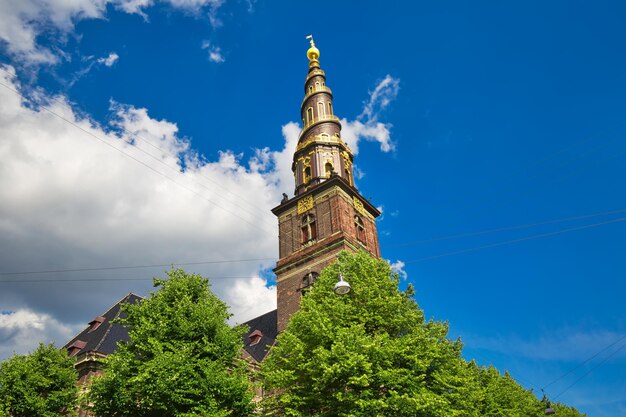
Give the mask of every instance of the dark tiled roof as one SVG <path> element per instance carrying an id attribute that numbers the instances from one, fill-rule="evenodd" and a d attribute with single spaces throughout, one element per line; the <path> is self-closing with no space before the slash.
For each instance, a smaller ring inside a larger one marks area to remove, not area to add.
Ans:
<path id="1" fill-rule="evenodd" d="M 101 316 L 97 317 L 89 326 L 66 344 L 63 348 L 68 349 L 73 346 L 82 348 L 76 352 L 74 356 L 89 352 L 96 352 L 108 355 L 112 353 L 116 350 L 117 343 L 121 341 L 125 342 L 129 340 L 128 330 L 119 323 L 112 323 L 113 320 L 119 317 L 124 318 L 125 314 L 121 310 L 121 305 L 127 303 L 133 304 L 142 299 L 140 296 L 130 293 L 117 303 Z M 97 324 L 100 320 L 102 322 L 94 328 L 93 324 Z"/>
<path id="2" fill-rule="evenodd" d="M 277 325 L 277 310 L 273 310 L 242 324 L 242 325 L 250 327 L 244 338 L 244 349 L 255 361 L 260 362 L 265 358 L 270 348 L 274 344 L 278 334 Z M 253 333 L 258 334 L 259 331 L 262 335 L 257 343 L 251 345 L 251 339 L 250 337 Z"/>

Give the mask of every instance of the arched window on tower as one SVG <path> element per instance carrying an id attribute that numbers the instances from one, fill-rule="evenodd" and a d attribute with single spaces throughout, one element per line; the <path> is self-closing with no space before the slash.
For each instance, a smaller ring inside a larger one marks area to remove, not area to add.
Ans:
<path id="1" fill-rule="evenodd" d="M 321 85 L 319 81 L 316 81 L 315 84 L 315 89 L 318 90 L 319 90 Z"/>
<path id="2" fill-rule="evenodd" d="M 318 116 L 320 119 L 325 117 L 326 115 L 324 103 L 320 101 L 319 103 L 318 101 Z"/>
<path id="3" fill-rule="evenodd" d="M 355 222 L 356 234 L 358 240 L 364 244 L 366 243 L 365 228 L 363 221 L 361 217 L 357 215 L 355 215 L 354 222 Z"/>
<path id="4" fill-rule="evenodd" d="M 310 85 L 309 88 L 309 94 L 313 93 L 314 89 L 313 85 Z"/>
<path id="5" fill-rule="evenodd" d="M 332 103 L 330 102 L 328 102 L 328 114 L 331 115 L 333 114 Z"/>
<path id="6" fill-rule="evenodd" d="M 310 272 L 303 277 L 300 289 L 300 290 L 303 296 L 304 295 L 309 291 L 319 275 L 317 272 Z"/>
<path id="7" fill-rule="evenodd" d="M 302 218 L 301 230 L 302 232 L 302 244 L 305 244 L 314 240 L 317 238 L 316 224 L 314 215 L 310 213 L 306 213 Z"/>
<path id="8" fill-rule="evenodd" d="M 325 174 L 326 178 L 330 178 L 333 170 L 333 166 L 331 162 L 329 160 L 325 165 Z"/>
<path id="9" fill-rule="evenodd" d="M 312 107 L 308 107 L 306 112 L 307 116 L 307 125 L 312 123 L 314 119 L 313 110 L 313 108 Z"/>
<path id="10" fill-rule="evenodd" d="M 311 181 L 311 167 L 307 165 L 304 169 L 304 177 L 303 179 L 305 184 Z"/>
<path id="11" fill-rule="evenodd" d="M 350 185 L 352 185 L 352 181 L 350 173 L 350 170 L 347 166 L 344 171 L 345 175 L 345 179 L 347 180 Z"/>

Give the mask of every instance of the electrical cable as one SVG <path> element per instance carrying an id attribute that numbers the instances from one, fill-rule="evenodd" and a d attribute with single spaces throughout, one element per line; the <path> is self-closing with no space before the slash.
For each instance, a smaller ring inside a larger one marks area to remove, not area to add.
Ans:
<path id="1" fill-rule="evenodd" d="M 612 357 L 616 355 L 619 351 L 625 347 L 626 347 L 626 343 L 609 355 L 603 360 L 594 367 L 589 370 L 579 378 L 566 388 L 557 395 L 554 397 L 554 401 L 571 388 L 577 383 L 588 375 L 593 371 L 598 368 L 606 362 Z"/>
<path id="2" fill-rule="evenodd" d="M 23 280 L 6 280 L 0 281 L 0 283 L 44 283 L 51 282 L 49 283 L 66 282 L 86 282 L 101 283 L 121 281 L 150 281 L 154 278 L 117 278 L 95 279 L 89 279 L 77 278 L 75 279 L 69 278 L 67 279 L 45 279 Z M 251 276 L 208 276 L 206 277 L 209 281 L 215 279 L 223 280 L 230 279 L 244 279 L 251 278 Z"/>
<path id="3" fill-rule="evenodd" d="M 392 248 L 411 246 L 416 244 L 427 243 L 438 241 L 448 240 L 475 236 L 505 231 L 515 230 L 529 228 L 542 225 L 552 224 L 584 219 L 587 218 L 616 214 L 626 212 L 626 209 L 618 209 L 620 210 L 607 211 L 584 215 L 562 218 L 527 224 L 488 229 L 480 231 L 457 234 L 438 237 L 427 239 L 411 241 L 399 244 L 388 246 Z"/>
<path id="4" fill-rule="evenodd" d="M 565 233 L 591 228 L 613 223 L 621 222 L 626 220 L 626 218 L 618 218 L 612 220 L 576 227 L 551 232 L 528 236 L 526 237 L 498 242 L 491 244 L 474 247 L 440 254 L 405 261 L 405 264 L 413 263 L 450 256 L 455 255 L 478 251 L 481 250 L 496 247 L 544 237 L 553 236 Z"/>
<path id="5" fill-rule="evenodd" d="M 260 214 L 265 215 L 266 213 L 258 209 L 258 205 L 252 203 L 246 200 L 245 198 L 234 193 L 214 180 L 204 175 L 200 174 L 200 177 L 204 178 L 234 197 L 247 204 L 254 209 Z M 133 138 L 141 139 L 141 141 L 158 150 L 165 154 L 169 154 L 169 151 L 151 143 L 149 140 L 134 132 L 133 132 L 118 124 L 117 126 L 123 131 Z M 121 140 L 134 147 L 141 152 L 149 156 L 153 159 L 180 174 L 179 166 L 173 167 L 162 160 L 146 152 L 134 144 L 129 140 L 120 137 Z M 253 215 L 251 212 L 242 207 L 237 205 L 234 201 L 230 200 L 219 195 L 217 196 L 232 204 Z M 30 101 L 29 99 L 17 91 L 3 84 L 1 84 L 11 91 L 17 94 L 25 100 Z M 64 106 L 68 104 L 67 103 L 52 97 L 46 97 L 51 101 L 52 101 Z M 210 191 L 213 191 L 199 182 L 186 178 L 186 180 L 193 182 Z M 0 72 L 3 72 L 12 78 L 14 75 L 4 69 L 0 65 Z"/>
<path id="6" fill-rule="evenodd" d="M 217 260 L 193 262 L 172 263 L 164 264 L 133 265 L 129 266 L 118 266 L 102 267 L 82 268 L 49 270 L 28 271 L 12 272 L 0 272 L 0 275 L 8 276 L 38 274 L 58 273 L 79 272 L 85 272 L 109 270 L 135 269 L 178 266 L 201 265 L 211 264 L 232 263 L 254 262 L 258 261 L 275 260 L 275 258 L 253 258 L 251 259 L 223 260 Z M 9 282 L 7 281 L 0 281 L 1 282 Z"/>
<path id="7" fill-rule="evenodd" d="M 566 376 L 577 370 L 584 365 L 599 355 L 612 347 L 626 338 L 626 334 L 621 337 L 621 338 L 605 347 L 588 358 L 575 367 L 571 369 L 557 378 L 545 385 L 541 389 L 542 391 L 562 379 Z"/>
<path id="8" fill-rule="evenodd" d="M 117 266 L 94 268 L 84 268 L 30 271 L 0 272 L 0 276 L 22 275 L 33 274 L 81 272 L 108 270 L 129 269 L 135 269 L 159 267 L 166 267 L 174 265 L 182 266 L 208 264 L 221 263 L 231 263 L 275 260 L 275 258 L 256 258 L 252 259 L 229 260 L 213 261 L 189 262 L 160 264 L 125 266 Z M 581 230 L 624 221 L 626 218 L 618 218 L 612 220 L 550 232 L 525 237 L 521 238 L 498 242 L 491 244 L 425 257 L 404 262 L 406 263 L 412 263 L 449 256 L 477 251 L 484 249 L 540 238 Z M 0 284 L 4 282 L 11 282 L 0 280 Z M 51 282 L 54 280 L 47 280 Z"/>
<path id="9" fill-rule="evenodd" d="M 270 231 L 262 229 L 255 223 L 251 222 L 245 218 L 210 199 L 183 184 L 182 184 L 171 177 L 142 161 L 129 153 L 117 147 L 105 140 L 52 110 L 46 106 L 42 105 L 37 106 L 80 130 L 121 153 L 168 180 L 202 198 L 211 204 L 231 214 L 258 229 L 265 231 Z M 29 101 L 23 94 L 0 81 L 0 85 L 11 91 L 19 96 L 23 99 Z M 135 146 L 133 147 L 140 151 L 168 167 L 168 168 L 173 169 L 172 167 L 159 160 L 159 159 L 139 148 Z M 122 139 L 125 143 L 130 144 L 127 140 Z M 180 171 L 176 170 L 179 175 Z"/>

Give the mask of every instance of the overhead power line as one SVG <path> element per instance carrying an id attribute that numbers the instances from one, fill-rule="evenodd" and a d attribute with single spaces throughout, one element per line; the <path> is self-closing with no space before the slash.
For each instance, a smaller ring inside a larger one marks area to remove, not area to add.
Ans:
<path id="1" fill-rule="evenodd" d="M 0 276 L 10 276 L 61 273 L 86 272 L 114 270 L 135 269 L 141 269 L 161 267 L 216 264 L 225 263 L 238 263 L 264 261 L 273 261 L 277 258 L 271 258 L 266 258 L 237 259 L 225 260 L 215 260 L 176 262 L 153 264 L 129 265 L 74 268 L 64 268 L 26 271 L 12 271 L 0 272 Z M 503 245 L 565 233 L 599 226 L 612 223 L 620 222 L 626 220 L 626 218 L 619 218 L 603 222 L 534 235 L 521 238 L 498 242 L 491 244 L 464 249 L 407 261 L 405 263 L 421 262 L 426 260 L 466 253 Z M 538 225 L 599 216 L 625 212 L 626 209 L 622 209 L 585 215 L 534 223 L 533 225 Z M 511 230 L 526 227 L 532 227 L 529 225 L 523 225 L 519 226 L 513 226 L 470 233 L 472 235 L 487 233 L 499 230 Z M 467 236 L 469 234 L 458 234 L 445 237 L 445 239 L 450 239 Z M 12 282 L 10 281 L 0 281 L 0 283 L 5 282 Z"/>
<path id="2" fill-rule="evenodd" d="M 449 235 L 426 239 L 411 241 L 389 246 L 392 247 L 404 247 L 418 244 L 462 238 L 507 231 L 530 228 L 538 226 L 558 223 L 608 215 L 622 213 L 626 212 L 626 209 L 618 209 L 620 210 L 607 211 L 584 215 L 568 217 L 527 224 L 511 226 L 489 229 L 473 232 Z"/>
<path id="3" fill-rule="evenodd" d="M 587 363 L 595 358 L 599 355 L 617 344 L 626 338 L 626 334 L 619 338 L 619 339 L 598 351 L 573 368 L 553 380 L 547 384 L 541 389 L 542 391 L 546 389 L 550 386 L 559 381 L 568 375 L 577 370 L 583 366 Z"/>
<path id="4" fill-rule="evenodd" d="M 144 162 L 127 152 L 117 147 L 105 140 L 52 110 L 44 105 L 37 106 L 46 111 L 110 147 L 114 149 L 175 184 L 201 198 L 211 204 L 236 217 L 255 228 L 264 232 L 270 232 L 270 230 L 259 226 L 257 223 L 250 221 L 231 210 L 219 204 L 193 189 L 177 181 L 173 178 Z M 162 164 L 175 171 L 177 175 L 181 175 L 179 168 L 174 168 L 135 145 L 132 149 L 136 149 Z M 19 91 L 0 81 L 0 85 L 17 95 L 26 101 L 31 101 Z M 254 214 L 229 200 L 226 200 L 235 206 L 254 216 Z M 212 191 L 202 184 L 186 178 L 184 179 L 193 182 L 210 191 Z M 262 218 L 257 216 L 266 225 L 275 228 L 271 225 Z M 0 70 L 12 77 L 14 75 L 1 68 Z M 126 144 L 133 145 L 131 141 L 121 138 Z M 64 105 L 67 104 L 52 98 L 51 100 Z M 131 135 L 138 136 L 134 134 L 130 132 Z M 280 237 L 278 241 L 283 241 Z M 128 132 L 125 128 L 122 129 Z"/>
<path id="5" fill-rule="evenodd" d="M 253 258 L 251 259 L 221 260 L 216 260 L 193 262 L 172 263 L 160 264 L 135 265 L 123 266 L 96 267 L 88 268 L 79 268 L 29 271 L 9 272 L 0 272 L 0 275 L 5 276 L 27 275 L 36 274 L 61 273 L 80 272 L 87 272 L 112 270 L 135 269 L 178 266 L 203 265 L 212 264 L 235 263 L 253 262 L 262 261 L 275 260 L 275 258 Z M 8 281 L 0 281 L 1 282 L 10 282 Z"/>
<path id="6" fill-rule="evenodd" d="M 94 279 L 79 278 L 71 279 L 73 278 L 61 279 L 44 279 L 22 280 L 4 280 L 0 281 L 0 283 L 44 283 L 48 282 L 52 283 L 65 282 L 85 282 L 102 283 L 106 282 L 127 281 L 150 281 L 154 278 L 147 278 L 116 278 Z M 235 279 L 244 279 L 251 278 L 251 276 L 208 276 L 209 281 L 216 279 L 220 280 Z"/>
<path id="7" fill-rule="evenodd" d="M 106 145 L 130 158 L 150 170 L 182 188 L 198 196 L 211 204 L 236 217 L 254 227 L 265 232 L 270 231 L 260 227 L 256 224 L 210 199 L 193 189 L 179 182 L 175 179 L 141 160 L 127 152 L 115 146 L 102 138 L 61 115 L 44 105 L 39 105 L 38 107 L 48 112 Z M 0 85 L 11 91 L 28 102 L 30 100 L 17 90 L 0 81 Z M 142 152 L 161 163 L 164 163 L 142 149 L 135 146 L 134 148 Z M 122 139 L 125 143 L 130 144 L 127 140 Z M 171 170 L 173 168 L 165 163 Z M 180 175 L 180 170 L 176 172 Z"/>
<path id="8" fill-rule="evenodd" d="M 200 177 L 207 180 L 227 193 L 237 198 L 237 203 L 218 194 L 215 195 L 223 200 L 232 204 L 254 216 L 254 214 L 245 208 L 240 206 L 238 202 L 244 202 L 255 211 L 263 216 L 267 214 L 259 209 L 257 204 L 249 202 L 246 198 L 234 193 L 230 190 L 208 176 L 198 173 Z M 131 140 L 120 137 L 120 139 L 130 145 L 133 145 L 135 149 L 145 154 L 157 162 L 176 172 L 177 174 L 181 174 L 180 170 L 178 166 L 173 166 L 164 162 L 161 158 L 157 157 L 134 145 Z M 170 154 L 169 150 L 160 147 L 154 144 L 149 140 L 138 134 L 129 130 L 118 124 L 119 129 L 125 132 L 133 139 L 139 139 L 153 148 L 166 154 Z M 18 91 L 0 82 L 5 87 L 18 95 L 25 100 L 29 99 L 23 95 Z M 209 191 L 213 191 L 201 183 L 190 178 L 185 178 L 185 180 L 192 182 Z M 52 97 L 48 97 L 49 100 L 62 105 L 67 105 L 67 103 Z M 0 71 L 12 77 L 14 75 L 0 67 Z M 63 120 L 73 125 L 71 121 L 64 119 Z"/>
<path id="9" fill-rule="evenodd" d="M 625 221 L 626 218 L 619 218 L 611 220 L 587 225 L 564 229 L 552 232 L 545 233 L 514 239 L 494 243 L 445 253 L 415 259 L 407 261 L 405 261 L 405 264 L 418 262 L 450 256 L 473 252 L 485 249 L 497 247 L 535 239 L 557 235 L 565 233 L 597 227 L 604 225 Z"/>
<path id="10" fill-rule="evenodd" d="M 571 384 L 558 394 L 554 397 L 555 400 L 559 398 L 559 397 L 592 372 L 601 366 L 611 358 L 616 355 L 619 351 L 626 347 L 626 343 L 618 348 L 599 363 L 594 367 L 589 370 Z"/>

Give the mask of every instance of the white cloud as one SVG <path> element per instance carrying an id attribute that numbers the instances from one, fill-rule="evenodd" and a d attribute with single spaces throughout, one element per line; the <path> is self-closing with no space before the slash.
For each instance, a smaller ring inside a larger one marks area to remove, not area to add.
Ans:
<path id="1" fill-rule="evenodd" d="M 218 160 L 205 161 L 190 150 L 188 141 L 178 136 L 178 126 L 168 121 L 151 118 L 147 110 L 112 102 L 111 107 L 116 116 L 112 126 L 104 128 L 87 118 L 81 117 L 61 98 L 49 102 L 48 108 L 75 124 L 78 128 L 35 106 L 26 106 L 15 93 L 0 87 L 0 239 L 2 272 L 46 269 L 122 265 L 164 264 L 191 261 L 275 258 L 277 254 L 276 221 L 270 210 L 281 198 L 274 182 L 231 152 L 224 149 Z M 150 276 L 163 276 L 163 268 L 122 271 L 104 271 L 88 273 L 2 276 L 1 281 L 20 281 L 36 279 L 88 279 L 96 282 L 0 282 L 0 310 L 36 309 L 62 323 L 83 322 L 100 313 L 130 291 L 145 295 L 150 288 Z M 274 259 L 267 260 L 191 266 L 186 268 L 212 278 L 213 290 L 233 307 L 234 319 L 259 314 L 275 307 L 275 291 L 267 288 L 258 273 L 274 264 Z M 14 80 L 0 71 L 1 81 L 19 90 Z M 21 349 L 15 342 L 5 349 Z M 255 303 L 247 303 L 251 296 Z"/>
<path id="2" fill-rule="evenodd" d="M 10 356 L 15 353 L 24 353 L 34 350 L 40 342 L 45 343 L 51 342 L 59 339 L 65 341 L 71 337 L 76 329 L 61 323 L 54 319 L 49 315 L 35 312 L 28 309 L 21 309 L 8 313 L 3 312 L 0 316 L 0 358 L 4 358 Z"/>
<path id="3" fill-rule="evenodd" d="M 363 111 L 359 117 L 368 120 L 377 120 L 379 113 L 387 108 L 392 101 L 396 98 L 399 91 L 399 85 L 400 81 L 390 75 L 386 75 L 384 79 L 378 83 L 374 90 L 369 93 L 369 100 L 365 103 Z"/>
<path id="4" fill-rule="evenodd" d="M 154 0 L 5 0 L 0 2 L 0 41 L 4 41 L 7 52 L 19 62 L 27 64 L 53 64 L 59 62 L 59 57 L 49 49 L 38 44 L 37 37 L 44 33 L 53 39 L 62 39 L 67 34 L 72 32 L 76 23 L 82 20 L 105 18 L 107 6 L 112 5 L 117 9 L 130 14 L 138 14 L 147 19 L 145 10 L 154 4 Z M 175 9 L 196 14 L 207 8 L 209 20 L 214 27 L 220 23 L 216 14 L 224 0 L 160 0 L 161 3 L 168 4 Z"/>
<path id="5" fill-rule="evenodd" d="M 378 118 L 381 112 L 388 107 L 397 96 L 399 89 L 400 80 L 388 75 L 378 83 L 374 90 L 369 92 L 369 99 L 364 104 L 363 112 L 355 120 L 349 121 L 345 118 L 341 120 L 342 126 L 342 137 L 346 143 L 351 149 L 355 155 L 359 152 L 358 144 L 362 140 L 379 142 L 381 151 L 386 152 L 390 152 L 395 150 L 395 145 L 391 139 L 391 124 L 379 122 Z"/>
<path id="6" fill-rule="evenodd" d="M 400 260 L 396 260 L 398 261 L 392 263 L 391 261 L 388 261 L 393 272 L 397 273 L 400 277 L 401 278 L 405 280 L 408 278 L 408 275 L 404 269 L 406 263 Z"/>
<path id="7" fill-rule="evenodd" d="M 232 309 L 238 312 L 237 317 L 233 317 L 233 323 L 241 323 L 247 321 L 260 315 L 259 313 L 270 311 L 276 308 L 276 286 L 267 287 L 267 281 L 257 276 L 244 280 L 237 280 L 229 290 L 229 299 L 233 300 Z"/>
<path id="8" fill-rule="evenodd" d="M 97 62 L 101 64 L 103 64 L 108 67 L 110 67 L 115 64 L 118 60 L 119 59 L 119 55 L 115 52 L 111 52 L 107 57 L 103 57 L 98 59 Z"/>
<path id="9" fill-rule="evenodd" d="M 8 0 L 0 2 L 0 39 L 5 42 L 8 52 L 19 59 L 35 64 L 42 63 L 55 63 L 58 58 L 49 50 L 40 46 L 36 42 L 37 36 L 44 31 L 55 30 L 62 33 L 67 33 L 73 29 L 75 20 L 95 18 L 100 18 L 105 10 L 106 0 L 76 0 L 72 1 L 62 0 Z"/>
<path id="10" fill-rule="evenodd" d="M 342 126 L 342 138 L 350 148 L 355 155 L 359 152 L 358 143 L 362 140 L 377 142 L 380 144 L 380 150 L 384 152 L 389 152 L 394 150 L 395 146 L 391 139 L 390 131 L 391 125 L 379 122 L 371 121 L 363 122 L 359 120 L 349 121 L 344 118 L 341 120 Z"/>
<path id="11" fill-rule="evenodd" d="M 221 48 L 213 44 L 209 41 L 205 40 L 202 44 L 202 49 L 206 49 L 208 52 L 208 57 L 211 62 L 218 63 L 223 63 L 225 60 L 224 56 L 222 55 Z"/>
<path id="12" fill-rule="evenodd" d="M 281 151 L 271 151 L 269 148 L 257 149 L 251 163 L 251 167 L 261 172 L 272 185 L 282 193 L 292 195 L 295 187 L 293 173 L 291 169 L 294 154 L 297 145 L 299 134 L 301 129 L 298 123 L 294 122 L 290 122 L 282 126 L 282 133 L 286 143 Z"/>
<path id="13" fill-rule="evenodd" d="M 357 164 L 354 164 L 353 166 L 353 170 L 354 178 L 358 180 L 363 179 L 365 176 L 366 175 L 364 171 L 363 172 Z"/>

